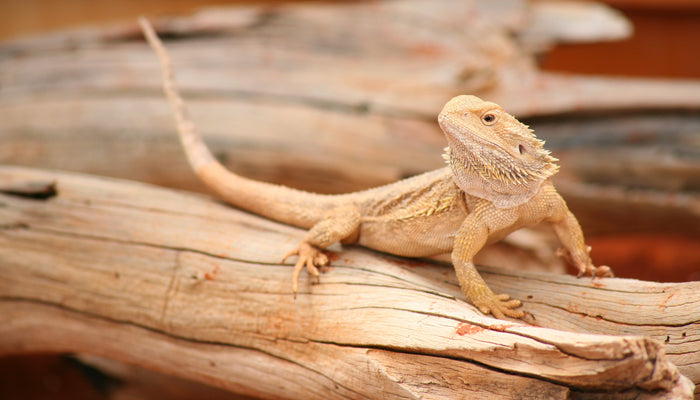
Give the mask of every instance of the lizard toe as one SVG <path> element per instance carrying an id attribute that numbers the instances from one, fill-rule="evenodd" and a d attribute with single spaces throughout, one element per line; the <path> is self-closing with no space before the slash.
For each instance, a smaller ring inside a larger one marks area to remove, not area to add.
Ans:
<path id="1" fill-rule="evenodd" d="M 515 310 L 507 308 L 502 311 L 509 317 L 519 319 L 524 317 L 525 313 L 521 310 Z"/>
<path id="2" fill-rule="evenodd" d="M 294 295 L 295 299 L 298 291 L 298 279 L 301 271 L 304 267 L 305 263 L 303 259 L 300 257 L 297 261 L 294 267 L 292 277 L 292 288 Z"/>
<path id="3" fill-rule="evenodd" d="M 288 258 L 297 255 L 299 255 L 299 248 L 295 248 L 286 253 L 285 254 L 282 259 L 280 263 L 284 264 Z"/>
<path id="4" fill-rule="evenodd" d="M 486 308 L 487 312 L 486 310 L 485 314 L 489 314 L 489 313 L 493 314 L 494 317 L 500 319 L 505 319 L 505 316 L 501 310 L 497 308 Z"/>
<path id="5" fill-rule="evenodd" d="M 316 266 L 320 266 L 322 267 L 327 266 L 330 262 L 327 256 L 327 255 L 322 252 L 319 251 L 314 258 L 314 263 Z"/>
<path id="6" fill-rule="evenodd" d="M 308 257 L 305 261 L 307 272 L 315 278 L 312 282 L 313 283 L 320 283 L 320 273 L 318 268 L 316 267 L 314 259 Z"/>
<path id="7" fill-rule="evenodd" d="M 603 265 L 597 267 L 591 264 L 584 266 L 579 268 L 579 272 L 578 276 L 603 277 L 613 277 L 614 275 L 611 268 L 608 266 Z"/>
<path id="8" fill-rule="evenodd" d="M 610 267 L 605 265 L 600 265 L 602 266 L 594 267 L 594 276 L 601 277 L 614 277 L 614 273 Z"/>
<path id="9" fill-rule="evenodd" d="M 306 268 L 308 273 L 314 277 L 314 283 L 320 283 L 320 272 L 318 267 L 323 267 L 329 263 L 328 257 L 318 248 L 306 242 L 302 242 L 298 247 L 285 254 L 282 261 L 284 263 L 286 259 L 292 256 L 299 256 L 295 264 L 292 276 L 292 287 L 295 299 L 298 291 L 298 281 L 302 270 Z"/>
<path id="10" fill-rule="evenodd" d="M 521 310 L 514 310 L 522 305 L 521 301 L 514 299 L 510 299 L 510 296 L 506 294 L 501 294 L 497 295 L 492 295 L 485 298 L 473 301 L 482 313 L 486 314 L 490 314 L 499 319 L 504 319 L 506 316 L 514 318 L 521 318 L 526 314 Z"/>

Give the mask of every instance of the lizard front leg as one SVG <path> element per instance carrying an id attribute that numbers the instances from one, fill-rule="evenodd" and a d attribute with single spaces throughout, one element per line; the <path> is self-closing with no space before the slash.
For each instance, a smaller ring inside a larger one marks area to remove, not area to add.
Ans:
<path id="1" fill-rule="evenodd" d="M 593 264 L 589 255 L 590 247 L 585 244 L 584 237 L 580 226 L 576 218 L 568 209 L 562 199 L 562 211 L 556 216 L 549 219 L 559 239 L 564 247 L 564 251 L 561 254 L 571 262 L 579 271 L 579 276 L 586 275 L 602 277 L 613 277 L 612 270 L 607 266 L 599 266 L 597 267 Z"/>
<path id="2" fill-rule="evenodd" d="M 462 224 L 456 236 L 452 255 L 452 259 L 462 291 L 470 302 L 485 314 L 491 313 L 497 318 L 502 319 L 506 316 L 520 318 L 524 316 L 524 312 L 519 310 L 513 310 L 521 305 L 520 300 L 510 299 L 510 295 L 504 294 L 496 295 L 487 285 L 476 269 L 472 261 L 477 252 L 484 246 L 488 238 L 489 228 L 474 214 L 470 214 Z"/>
<path id="3" fill-rule="evenodd" d="M 352 205 L 335 208 L 310 229 L 298 247 L 285 254 L 282 261 L 283 264 L 288 257 L 297 255 L 298 259 L 295 265 L 292 278 L 292 286 L 295 298 L 298 290 L 298 278 L 304 267 L 318 280 L 320 275 L 318 267 L 328 266 L 329 260 L 322 250 L 337 242 L 351 243 L 356 240 L 359 229 L 361 217 L 359 209 Z"/>

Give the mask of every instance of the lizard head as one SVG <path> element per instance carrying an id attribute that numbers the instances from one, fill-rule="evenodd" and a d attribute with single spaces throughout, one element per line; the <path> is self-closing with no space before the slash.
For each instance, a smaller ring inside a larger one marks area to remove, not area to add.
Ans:
<path id="1" fill-rule="evenodd" d="M 469 194 L 489 200 L 499 207 L 510 207 L 525 202 L 536 193 L 542 182 L 558 171 L 557 160 L 543 147 L 544 142 L 538 139 L 529 128 L 507 113 L 497 104 L 484 101 L 474 96 L 463 95 L 451 99 L 439 114 L 438 121 L 447 138 L 449 146 L 446 150 L 445 158 L 452 168 L 454 178 L 459 187 Z"/>

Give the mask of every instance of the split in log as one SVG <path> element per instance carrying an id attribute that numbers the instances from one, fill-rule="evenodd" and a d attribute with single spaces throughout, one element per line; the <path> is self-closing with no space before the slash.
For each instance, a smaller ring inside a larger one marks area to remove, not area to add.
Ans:
<path id="1" fill-rule="evenodd" d="M 654 399 L 692 398 L 693 379 L 697 382 L 700 362 L 698 307 L 700 303 L 700 283 L 664 284 L 617 279 L 578 279 L 570 276 L 483 269 L 483 274 L 491 287 L 522 299 L 534 325 L 485 318 L 462 299 L 452 268 L 421 261 L 402 259 L 354 247 L 332 252 L 333 265 L 316 286 L 303 279 L 297 300 L 291 295 L 290 268 L 279 264 L 279 259 L 303 233 L 299 230 L 247 214 L 200 196 L 109 179 L 4 166 L 0 171 L 0 187 L 18 186 L 18 182 L 56 182 L 57 195 L 42 200 L 0 193 L 0 316 L 0 354 L 47 351 L 90 353 L 189 378 L 251 396 L 285 398 L 442 398 L 470 393 L 472 398 L 553 397 L 599 398 L 608 395 Z"/>

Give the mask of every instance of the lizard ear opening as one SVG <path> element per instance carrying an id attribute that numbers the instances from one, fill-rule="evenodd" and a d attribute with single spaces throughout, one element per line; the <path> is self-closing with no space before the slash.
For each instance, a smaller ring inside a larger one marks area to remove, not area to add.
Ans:
<path id="1" fill-rule="evenodd" d="M 520 154 L 524 154 L 526 150 L 524 145 L 520 144 L 519 143 L 518 149 Z"/>

